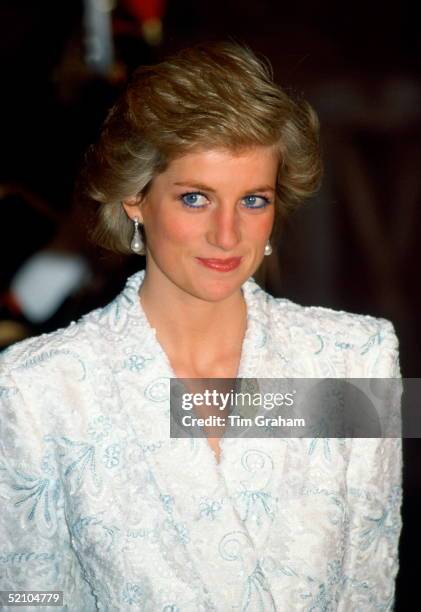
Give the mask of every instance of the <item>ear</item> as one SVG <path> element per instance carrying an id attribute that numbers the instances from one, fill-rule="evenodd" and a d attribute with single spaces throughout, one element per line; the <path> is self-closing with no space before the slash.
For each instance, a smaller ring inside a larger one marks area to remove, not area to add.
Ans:
<path id="1" fill-rule="evenodd" d="M 141 206 L 143 198 L 140 196 L 132 196 L 122 201 L 122 205 L 126 213 L 130 219 L 134 220 L 135 217 L 138 217 L 140 223 L 143 223 L 143 217 L 141 209 Z"/>

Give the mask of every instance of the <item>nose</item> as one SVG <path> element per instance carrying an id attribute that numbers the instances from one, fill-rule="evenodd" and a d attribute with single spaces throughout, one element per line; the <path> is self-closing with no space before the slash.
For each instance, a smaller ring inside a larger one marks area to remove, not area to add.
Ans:
<path id="1" fill-rule="evenodd" d="M 232 251 L 237 246 L 241 239 L 240 226 L 240 220 L 238 212 L 235 208 L 227 206 L 221 206 L 216 209 L 213 212 L 207 234 L 208 243 L 225 251 Z"/>

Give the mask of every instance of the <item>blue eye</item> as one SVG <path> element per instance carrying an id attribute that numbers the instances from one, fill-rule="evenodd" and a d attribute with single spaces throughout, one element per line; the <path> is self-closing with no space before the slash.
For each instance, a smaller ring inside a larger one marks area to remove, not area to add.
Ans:
<path id="1" fill-rule="evenodd" d="M 265 207 L 271 203 L 268 197 L 253 195 L 248 195 L 243 198 L 243 202 L 245 203 L 246 208 L 255 209 L 260 209 Z"/>
<path id="2" fill-rule="evenodd" d="M 199 192 L 190 192 L 181 195 L 179 199 L 183 202 L 182 203 L 191 208 L 203 208 L 206 202 L 206 197 Z"/>

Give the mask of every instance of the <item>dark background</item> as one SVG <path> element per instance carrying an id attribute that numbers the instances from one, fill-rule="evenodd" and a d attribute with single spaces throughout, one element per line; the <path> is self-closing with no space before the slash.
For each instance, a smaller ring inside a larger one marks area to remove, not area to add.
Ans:
<path id="1" fill-rule="evenodd" d="M 140 27 L 123 5 L 114 10 L 116 66 L 108 75 L 96 75 L 84 66 L 83 2 L 76 0 L 1 0 L 0 9 L 1 112 L 0 117 L 0 222 L 0 293 L 6 293 L 16 270 L 37 250 L 48 247 L 83 253 L 90 262 L 96 278 L 90 287 L 69 298 L 51 319 L 36 327 L 3 303 L 3 320 L 17 320 L 26 335 L 56 328 L 111 298 L 120 288 L 127 274 L 139 267 L 139 259 L 108 256 L 90 246 L 72 206 L 73 185 L 84 148 L 95 138 L 105 113 L 135 65 L 159 60 L 169 52 L 198 41 L 232 38 L 269 57 L 279 83 L 307 98 L 319 112 L 326 174 L 320 193 L 289 220 L 273 253 L 259 274 L 260 283 L 270 292 L 304 303 L 387 317 L 394 323 L 400 342 L 402 374 L 406 377 L 420 377 L 420 311 L 419 252 L 421 188 L 421 45 L 414 6 L 409 3 L 313 1 L 286 4 L 278 0 L 168 1 L 163 16 L 163 37 L 160 45 L 150 45 L 142 38 Z M 405 440 L 405 494 L 396 610 L 412 610 L 419 571 L 418 557 L 421 478 L 418 466 L 421 458 L 419 440 Z"/>

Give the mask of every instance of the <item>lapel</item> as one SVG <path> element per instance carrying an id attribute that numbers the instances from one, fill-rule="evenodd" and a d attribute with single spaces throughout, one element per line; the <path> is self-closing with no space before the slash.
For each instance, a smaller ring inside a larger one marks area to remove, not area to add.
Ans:
<path id="1" fill-rule="evenodd" d="M 259 431 L 263 437 L 253 438 L 224 438 L 221 447 L 222 451 L 220 469 L 227 492 L 238 520 L 252 543 L 259 564 L 264 555 L 266 544 L 278 515 L 281 503 L 278 488 L 282 476 L 287 449 L 286 440 L 270 437 Z M 254 282 L 249 281 L 244 288 L 248 309 L 248 324 L 239 371 L 239 378 L 245 378 L 251 384 L 249 391 L 264 391 L 264 381 L 258 380 L 267 377 L 269 365 L 271 377 L 284 377 L 282 362 L 273 355 L 273 348 L 270 334 L 272 330 L 266 295 Z"/>

